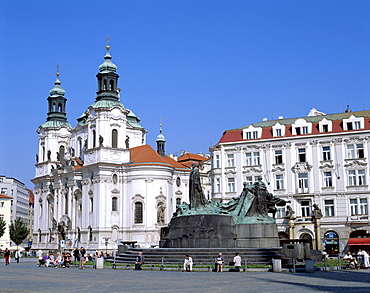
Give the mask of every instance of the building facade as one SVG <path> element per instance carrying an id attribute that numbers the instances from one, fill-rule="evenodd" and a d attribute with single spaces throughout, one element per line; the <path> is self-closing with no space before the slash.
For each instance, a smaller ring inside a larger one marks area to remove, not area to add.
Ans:
<path id="1" fill-rule="evenodd" d="M 47 121 L 37 129 L 39 144 L 34 182 L 34 214 L 33 249 L 71 249 L 77 246 L 83 246 L 90 250 L 114 250 L 121 241 L 136 241 L 142 248 L 158 244 L 160 228 L 168 223 L 176 209 L 176 204 L 188 200 L 188 180 L 190 169 L 165 154 L 165 140 L 161 128 L 157 140 L 157 151 L 146 144 L 146 130 L 141 126 L 139 118 L 121 103 L 119 93 L 117 67 L 112 63 L 108 45 L 107 52 L 97 74 L 98 91 L 95 100 L 77 120 L 77 125 L 73 128 L 67 120 L 65 92 L 62 88 L 58 73 L 55 85 L 49 94 Z"/>
<path id="2" fill-rule="evenodd" d="M 370 129 L 370 111 L 351 112 L 348 108 L 345 113 L 326 115 L 313 108 L 307 117 L 272 120 L 263 119 L 263 121 L 232 130 L 225 131 L 218 144 L 211 149 L 212 157 L 212 177 L 213 199 L 223 201 L 240 194 L 243 188 L 243 182 L 251 184 L 260 176 L 270 192 L 290 202 L 289 206 L 292 210 L 287 211 L 286 207 L 278 208 L 276 215 L 280 238 L 310 240 L 316 249 L 324 249 L 331 254 L 336 254 L 346 249 L 355 242 L 360 246 L 370 247 L 370 232 L 368 210 L 370 195 L 369 183 Z"/>
<path id="3" fill-rule="evenodd" d="M 12 202 L 13 198 L 9 196 L 1 194 L 0 195 L 0 218 L 1 218 L 6 222 L 6 226 L 4 234 L 0 237 L 0 250 L 5 250 L 5 248 L 9 248 L 11 246 L 11 242 L 9 232 L 9 228 L 8 228 L 11 221 L 12 206 Z"/>

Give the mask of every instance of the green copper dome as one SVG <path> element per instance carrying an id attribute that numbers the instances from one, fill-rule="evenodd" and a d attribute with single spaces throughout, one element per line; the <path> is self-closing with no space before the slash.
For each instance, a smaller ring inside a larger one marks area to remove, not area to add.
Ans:
<path id="1" fill-rule="evenodd" d="M 104 57 L 105 61 L 99 66 L 99 71 L 102 72 L 116 72 L 117 68 L 118 67 L 114 64 L 113 64 L 111 60 L 112 58 L 109 52 L 109 46 L 107 46 L 107 52 L 105 56 Z"/>
<path id="2" fill-rule="evenodd" d="M 64 96 L 65 95 L 65 91 L 61 86 L 60 87 L 61 83 L 59 80 L 58 75 L 54 84 L 56 85 L 50 90 L 49 94 L 50 92 L 50 97 L 60 96 Z"/>

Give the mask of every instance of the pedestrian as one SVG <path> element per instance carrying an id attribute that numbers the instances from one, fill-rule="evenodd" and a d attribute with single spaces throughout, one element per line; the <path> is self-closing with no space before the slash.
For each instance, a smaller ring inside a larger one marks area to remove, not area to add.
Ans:
<path id="1" fill-rule="evenodd" d="M 81 246 L 80 253 L 81 269 L 85 269 L 86 257 L 85 258 L 86 251 L 83 246 L 82 248 Z"/>
<path id="2" fill-rule="evenodd" d="M 362 257 L 362 261 L 364 269 L 368 269 L 369 265 L 370 267 L 369 261 L 369 257 L 368 253 L 364 250 L 359 250 L 358 255 Z"/>
<path id="3" fill-rule="evenodd" d="M 186 254 L 183 266 L 183 270 L 184 272 L 188 271 L 192 272 L 193 261 L 191 256 L 187 255 Z"/>
<path id="4" fill-rule="evenodd" d="M 14 256 L 17 263 L 19 263 L 19 262 L 21 255 L 20 251 L 17 249 L 15 252 Z"/>
<path id="5" fill-rule="evenodd" d="M 136 259 L 135 266 L 135 270 L 142 270 L 142 268 L 141 267 L 144 262 L 144 255 L 143 257 L 142 252 L 138 252 L 138 255 Z"/>
<path id="6" fill-rule="evenodd" d="M 80 260 L 79 257 L 79 253 L 80 253 L 78 248 L 76 247 L 73 252 L 74 260 L 76 262 L 78 262 Z"/>
<path id="7" fill-rule="evenodd" d="M 233 260 L 235 268 L 236 273 L 237 272 L 240 272 L 241 262 L 241 260 L 240 253 L 237 252 Z"/>
<path id="8" fill-rule="evenodd" d="M 10 252 L 7 247 L 4 252 L 4 256 L 6 265 L 9 265 Z"/>
<path id="9" fill-rule="evenodd" d="M 43 251 L 40 249 L 39 249 L 36 254 L 36 255 L 38 259 L 38 265 L 39 267 L 43 265 L 44 264 L 43 255 Z"/>
<path id="10" fill-rule="evenodd" d="M 222 272 L 222 268 L 224 261 L 224 257 L 223 259 L 222 253 L 219 253 L 215 260 L 216 264 L 216 272 Z"/>

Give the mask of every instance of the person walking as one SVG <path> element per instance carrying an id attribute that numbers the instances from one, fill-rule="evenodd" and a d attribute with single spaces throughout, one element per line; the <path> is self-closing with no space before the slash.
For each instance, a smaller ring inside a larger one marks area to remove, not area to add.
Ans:
<path id="1" fill-rule="evenodd" d="M 7 247 L 4 252 L 5 264 L 8 265 L 9 265 L 10 252 Z"/>
<path id="2" fill-rule="evenodd" d="M 15 251 L 15 255 L 14 256 L 17 263 L 19 263 L 19 262 L 21 255 L 20 251 L 18 249 Z"/>
<path id="3" fill-rule="evenodd" d="M 86 251 L 83 246 L 82 248 L 81 246 L 80 253 L 81 269 L 85 269 L 86 257 L 85 258 Z"/>

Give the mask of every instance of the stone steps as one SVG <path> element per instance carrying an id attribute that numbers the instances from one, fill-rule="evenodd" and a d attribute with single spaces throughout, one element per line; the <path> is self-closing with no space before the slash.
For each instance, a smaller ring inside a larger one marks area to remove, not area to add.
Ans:
<path id="1" fill-rule="evenodd" d="M 146 264 L 161 264 L 162 262 L 166 264 L 182 264 L 186 254 L 190 255 L 195 263 L 212 264 L 220 251 L 222 253 L 226 263 L 232 261 L 236 252 L 239 252 L 244 263 L 245 258 L 249 264 L 269 264 L 272 258 L 278 259 L 281 258 L 280 248 L 261 249 L 259 248 L 227 248 L 229 249 L 221 248 L 186 248 L 182 249 L 178 248 L 151 248 L 147 249 L 135 248 L 127 248 L 119 250 L 116 257 L 116 262 L 121 263 L 134 263 L 139 251 L 143 252 Z M 107 261 L 112 261 L 114 258 L 108 258 Z"/>

